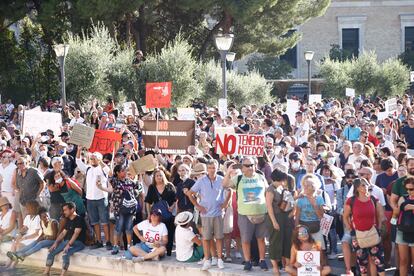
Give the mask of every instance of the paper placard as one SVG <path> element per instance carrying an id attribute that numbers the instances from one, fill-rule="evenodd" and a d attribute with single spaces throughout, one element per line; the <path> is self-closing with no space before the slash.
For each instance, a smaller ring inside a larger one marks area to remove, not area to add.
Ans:
<path id="1" fill-rule="evenodd" d="M 346 88 L 346 96 L 349 97 L 355 97 L 355 89 L 351 88 Z"/>
<path id="2" fill-rule="evenodd" d="M 121 142 L 122 138 L 121 134 L 113 131 L 105 130 L 95 130 L 95 134 L 90 148 L 89 149 L 90 152 L 100 152 L 101 154 L 112 153 L 114 151 L 116 144 Z"/>
<path id="3" fill-rule="evenodd" d="M 318 251 L 297 251 L 297 261 L 302 265 L 298 270 L 298 275 L 301 276 L 318 276 L 320 275 L 320 271 L 318 270 L 318 266 L 320 266 L 320 252 Z"/>
<path id="4" fill-rule="evenodd" d="M 328 237 L 330 229 L 334 219 L 334 217 L 327 214 L 324 214 L 320 222 L 320 227 L 322 234 L 323 235 L 327 237 Z"/>
<path id="5" fill-rule="evenodd" d="M 322 101 L 322 95 L 320 94 L 313 94 L 309 95 L 309 104 L 316 103 L 321 103 Z"/>
<path id="6" fill-rule="evenodd" d="M 157 162 L 153 155 L 149 154 L 131 163 L 130 164 L 130 169 L 132 169 L 135 174 L 143 174 L 148 171 L 152 171 L 156 168 L 157 164 Z"/>
<path id="7" fill-rule="evenodd" d="M 138 115 L 138 110 L 135 102 L 131 101 L 132 102 L 127 102 L 123 103 L 123 114 L 128 116 L 130 115 L 134 115 L 132 116 Z"/>
<path id="8" fill-rule="evenodd" d="M 60 135 L 61 131 L 62 123 L 62 118 L 60 113 L 33 111 L 29 110 L 24 112 L 23 125 L 23 134 L 27 133 L 33 136 L 35 136 L 42 132 L 43 132 L 49 129 L 53 131 L 54 135 L 56 136 Z"/>
<path id="9" fill-rule="evenodd" d="M 171 96 L 172 82 L 158 82 L 154 83 L 146 83 L 146 107 L 149 108 L 169 108 L 171 104 Z"/>
<path id="10" fill-rule="evenodd" d="M 288 115 L 291 125 L 295 124 L 296 120 L 295 115 L 297 114 L 295 113 L 299 111 L 300 104 L 298 100 L 296 100 L 288 99 L 287 102 L 286 114 Z"/>
<path id="11" fill-rule="evenodd" d="M 76 123 L 77 124 L 74 124 L 72 132 L 69 141 L 69 143 L 81 146 L 82 147 L 90 148 L 93 140 L 94 139 L 95 129 L 84 125 Z"/>
<path id="12" fill-rule="evenodd" d="M 391 98 L 393 99 L 390 99 L 385 102 L 386 112 L 388 113 L 392 113 L 398 110 L 397 98 L 396 100 L 396 98 Z"/>
<path id="13" fill-rule="evenodd" d="M 195 120 L 195 112 L 194 108 L 177 108 L 178 118 L 178 120 Z"/>
<path id="14" fill-rule="evenodd" d="M 263 156 L 264 150 L 264 135 L 234 134 L 230 129 L 228 133 L 221 130 L 216 133 L 216 154 L 231 155 L 256 156 Z"/>
<path id="15" fill-rule="evenodd" d="M 414 71 L 410 71 L 410 81 L 411 83 L 414 82 Z"/>
<path id="16" fill-rule="evenodd" d="M 377 117 L 379 121 L 383 120 L 388 117 L 388 113 L 386 112 L 379 112 L 377 116 Z"/>
<path id="17" fill-rule="evenodd" d="M 228 108 L 227 99 L 223 98 L 220 98 L 218 101 L 218 111 L 222 119 L 224 119 L 228 114 Z"/>

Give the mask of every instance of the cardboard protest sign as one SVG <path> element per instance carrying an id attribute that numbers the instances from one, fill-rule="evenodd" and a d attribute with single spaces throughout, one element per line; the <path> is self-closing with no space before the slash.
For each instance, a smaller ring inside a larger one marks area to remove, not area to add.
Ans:
<path id="1" fill-rule="evenodd" d="M 309 97 L 309 104 L 316 103 L 321 103 L 322 101 L 322 95 L 320 94 L 310 94 Z"/>
<path id="2" fill-rule="evenodd" d="M 389 113 L 393 113 L 397 111 L 398 109 L 397 99 L 395 98 L 391 98 L 393 99 L 390 99 L 385 102 L 386 111 L 389 115 Z"/>
<path id="3" fill-rule="evenodd" d="M 186 154 L 187 150 L 190 145 L 195 145 L 195 121 L 173 120 L 162 120 L 158 122 L 158 132 L 156 123 L 157 124 L 155 120 L 146 120 L 144 124 L 142 132 L 144 145 L 147 150 L 154 150 L 156 143 L 156 139 L 158 139 L 158 146 L 161 153 L 166 154 Z"/>
<path id="4" fill-rule="evenodd" d="M 298 276 L 318 276 L 320 275 L 320 271 L 318 270 L 318 266 L 320 266 L 320 252 L 318 251 L 298 251 L 297 254 L 297 262 L 301 264 L 302 266 L 298 268 Z"/>
<path id="5" fill-rule="evenodd" d="M 152 154 L 149 154 L 131 163 L 130 164 L 130 169 L 132 169 L 135 174 L 142 174 L 148 171 L 152 171 L 156 168 L 157 164 L 157 162 L 155 158 L 154 158 Z"/>
<path id="6" fill-rule="evenodd" d="M 295 115 L 297 114 L 295 113 L 299 111 L 300 104 L 298 100 L 287 99 L 287 105 L 286 114 L 288 115 L 290 122 L 292 125 L 295 124 L 296 120 Z"/>
<path id="7" fill-rule="evenodd" d="M 194 108 L 178 108 L 177 110 L 178 116 L 178 120 L 195 120 L 195 112 Z"/>
<path id="8" fill-rule="evenodd" d="M 220 154 L 229 155 L 257 156 L 263 156 L 264 150 L 264 135 L 235 134 L 230 132 L 227 133 L 220 131 L 216 133 L 216 153 Z"/>
<path id="9" fill-rule="evenodd" d="M 355 97 L 355 89 L 351 88 L 346 88 L 346 96 L 351 97 Z"/>
<path id="10" fill-rule="evenodd" d="M 228 110 L 227 99 L 223 98 L 220 98 L 218 102 L 218 111 L 222 119 L 224 119 L 228 114 Z"/>
<path id="11" fill-rule="evenodd" d="M 69 143 L 81 146 L 82 147 L 90 148 L 91 145 L 94 138 L 95 133 L 95 129 L 84 125 L 76 123 L 73 128 L 69 141 Z"/>
<path id="12" fill-rule="evenodd" d="M 62 123 L 62 118 L 60 113 L 46 112 L 40 112 L 36 110 L 34 111 L 29 110 L 24 112 L 23 125 L 23 134 L 29 133 L 30 135 L 35 136 L 42 132 L 43 132 L 49 129 L 52 130 L 55 136 L 60 135 L 61 131 Z"/>
<path id="13" fill-rule="evenodd" d="M 334 217 L 327 214 L 324 214 L 320 222 L 320 227 L 322 234 L 323 235 L 327 237 L 328 237 L 330 229 L 334 219 Z"/>
<path id="14" fill-rule="evenodd" d="M 95 130 L 95 134 L 91 145 L 89 149 L 89 152 L 100 152 L 101 154 L 112 153 L 117 143 L 120 143 L 122 138 L 121 134 L 113 131 L 105 130 Z"/>
<path id="15" fill-rule="evenodd" d="M 147 83 L 146 86 L 146 107 L 149 108 L 169 108 L 171 104 L 171 91 L 172 83 L 170 82 L 159 82 L 155 83 Z"/>
<path id="16" fill-rule="evenodd" d="M 134 115 L 138 115 L 138 110 L 135 102 L 131 101 L 132 102 L 127 102 L 123 103 L 123 114 L 127 115 L 127 116 L 131 115 L 136 116 Z"/>

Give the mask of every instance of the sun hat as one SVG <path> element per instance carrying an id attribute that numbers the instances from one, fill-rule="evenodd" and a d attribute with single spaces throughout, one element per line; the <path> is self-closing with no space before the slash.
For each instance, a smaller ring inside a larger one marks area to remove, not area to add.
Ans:
<path id="1" fill-rule="evenodd" d="M 192 221 L 193 217 L 193 215 L 192 213 L 188 211 L 184 211 L 176 215 L 175 222 L 175 224 L 180 225 L 180 226 L 185 225 Z"/>
<path id="2" fill-rule="evenodd" d="M 7 197 L 0 197 L 0 208 L 5 205 L 9 205 L 11 208 L 11 203 L 9 201 Z"/>
<path id="3" fill-rule="evenodd" d="M 191 173 L 191 176 L 197 175 L 205 173 L 207 173 L 207 167 L 206 165 L 202 163 L 199 163 L 195 165 Z"/>

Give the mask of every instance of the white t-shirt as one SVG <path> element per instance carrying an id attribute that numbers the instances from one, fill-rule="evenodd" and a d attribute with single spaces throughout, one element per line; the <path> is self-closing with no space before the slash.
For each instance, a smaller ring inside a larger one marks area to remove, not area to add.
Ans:
<path id="1" fill-rule="evenodd" d="M 102 168 L 98 165 L 98 167 L 88 166 L 80 159 L 76 159 L 76 163 L 78 167 L 83 173 L 87 172 L 86 179 L 86 199 L 91 200 L 99 200 L 107 197 L 107 192 L 103 191 L 97 187 L 96 183 L 99 177 L 100 178 L 102 186 L 103 187 L 107 188 L 107 176 L 109 172 L 109 168 L 107 167 Z"/>
<path id="2" fill-rule="evenodd" d="M 164 236 L 168 236 L 168 231 L 165 224 L 163 223 L 158 224 L 157 226 L 153 226 L 149 221 L 150 220 L 146 220 L 141 222 L 137 225 L 138 231 L 142 231 L 144 239 L 147 241 L 146 244 L 148 247 L 153 248 L 152 244 L 155 242 L 160 242 Z"/>
<path id="3" fill-rule="evenodd" d="M 298 128 L 296 129 L 295 133 L 294 137 L 295 136 L 297 140 L 297 144 L 299 144 L 299 145 L 307 141 L 308 136 L 310 127 L 308 122 L 305 121 L 301 123 L 297 123 L 296 127 Z"/>
<path id="4" fill-rule="evenodd" d="M 8 166 L 4 168 L 3 165 L 0 165 L 0 175 L 2 179 L 1 188 L 1 192 L 6 192 L 10 193 L 13 192 L 12 185 L 12 177 L 14 172 L 16 168 L 16 165 L 13 163 L 9 163 L 9 165 Z"/>
<path id="5" fill-rule="evenodd" d="M 26 225 L 28 229 L 25 235 L 26 236 L 28 236 L 34 234 L 37 230 L 41 230 L 40 222 L 40 218 L 39 215 L 37 215 L 33 218 L 32 219 L 30 215 L 27 215 L 24 220 L 23 224 L 25 227 Z M 34 238 L 30 239 L 32 240 L 36 240 L 38 238 L 36 237 Z M 41 233 L 41 231 L 39 231 L 39 236 Z"/>
<path id="6" fill-rule="evenodd" d="M 351 154 L 348 158 L 348 159 L 347 163 L 354 164 L 355 166 L 355 168 L 359 169 L 361 165 L 362 161 L 369 159 L 365 156 L 366 155 L 361 154 L 358 156 L 354 155 L 356 154 Z"/>
<path id="7" fill-rule="evenodd" d="M 77 118 L 75 118 L 71 119 L 69 126 L 72 127 L 73 127 L 75 123 L 79 123 L 80 124 L 84 123 L 85 120 L 81 117 Z"/>
<path id="8" fill-rule="evenodd" d="M 177 226 L 175 231 L 176 251 L 176 260 L 184 262 L 191 258 L 193 254 L 193 244 L 192 239 L 196 236 L 191 227 L 186 228 L 180 227 L 182 226 Z"/>
<path id="9" fill-rule="evenodd" d="M 386 206 L 386 203 L 383 191 L 382 189 L 375 185 L 371 185 L 372 189 L 371 195 L 378 199 L 380 203 L 382 206 Z M 352 185 L 347 195 L 347 198 L 349 198 L 353 196 L 354 187 Z"/>

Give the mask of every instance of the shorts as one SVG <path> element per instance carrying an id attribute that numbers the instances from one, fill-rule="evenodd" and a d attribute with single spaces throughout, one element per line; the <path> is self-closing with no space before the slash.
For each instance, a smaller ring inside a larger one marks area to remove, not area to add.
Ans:
<path id="1" fill-rule="evenodd" d="M 193 253 L 191 257 L 187 260 L 185 262 L 191 263 L 192 262 L 197 262 L 204 258 L 203 247 L 201 246 L 195 246 L 193 250 Z"/>
<path id="2" fill-rule="evenodd" d="M 343 243 L 349 243 L 347 244 L 352 245 L 352 239 L 351 232 L 346 230 L 345 229 L 344 234 L 341 241 Z"/>
<path id="3" fill-rule="evenodd" d="M 134 246 L 141 249 L 145 252 L 147 253 L 151 253 L 154 249 L 149 247 L 146 243 L 140 242 L 142 243 L 140 243 Z"/>
<path id="4" fill-rule="evenodd" d="M 396 244 L 403 245 L 408 245 L 410 247 L 414 247 L 414 243 L 409 243 L 404 241 L 403 238 L 403 232 L 399 230 L 397 230 L 396 233 Z"/>
<path id="5" fill-rule="evenodd" d="M 257 238 L 264 238 L 269 235 L 268 234 L 268 229 L 266 224 L 266 220 L 263 222 L 259 224 L 255 224 L 251 223 L 247 216 L 239 214 L 238 215 L 238 224 L 240 231 L 241 241 L 246 243 L 251 241 L 254 237 Z"/>
<path id="6" fill-rule="evenodd" d="M 202 229 L 202 236 L 203 240 L 212 240 L 214 235 L 215 239 L 219 240 L 223 239 L 224 235 L 223 230 L 223 219 L 220 215 L 216 217 L 201 217 Z"/>
<path id="7" fill-rule="evenodd" d="M 126 234 L 132 234 L 133 230 L 133 222 L 134 216 L 133 214 L 129 215 L 120 214 L 120 215 L 116 217 L 115 228 L 115 234 L 118 235 L 122 234 L 125 231 Z"/>
<path id="8" fill-rule="evenodd" d="M 87 200 L 87 210 L 91 225 L 94 225 L 101 224 L 105 225 L 109 223 L 109 210 L 107 202 L 105 198 L 98 200 Z"/>

